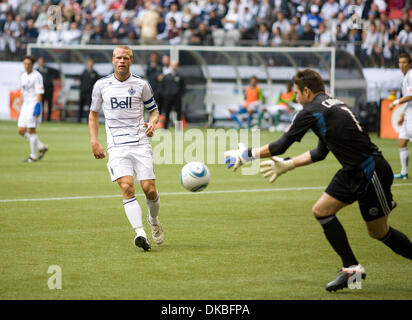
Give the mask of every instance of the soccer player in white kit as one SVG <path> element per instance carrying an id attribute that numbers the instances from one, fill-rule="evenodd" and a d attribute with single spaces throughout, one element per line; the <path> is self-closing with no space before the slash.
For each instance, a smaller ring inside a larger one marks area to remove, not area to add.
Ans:
<path id="1" fill-rule="evenodd" d="M 25 71 L 21 76 L 21 106 L 18 121 L 18 133 L 24 137 L 30 143 L 30 156 L 22 162 L 34 162 L 40 160 L 48 150 L 48 146 L 42 143 L 39 139 L 36 130 L 41 121 L 41 107 L 42 95 L 44 92 L 42 75 L 38 71 L 33 69 L 35 58 L 31 56 L 27 56 L 23 59 Z M 36 154 L 38 150 L 39 155 Z"/>
<path id="2" fill-rule="evenodd" d="M 152 90 L 147 81 L 130 73 L 130 67 L 133 62 L 133 52 L 128 46 L 119 46 L 114 49 L 112 59 L 114 73 L 98 80 L 94 86 L 92 94 L 92 102 L 89 117 L 89 129 L 92 151 L 96 159 L 102 159 L 106 157 L 103 147 L 98 142 L 99 111 L 103 108 L 107 139 L 107 150 L 109 154 L 109 159 L 107 165 L 112 180 L 117 182 L 122 191 L 124 210 L 129 221 L 136 233 L 134 244 L 146 251 L 152 249 L 143 228 L 141 207 L 135 198 L 134 173 L 136 177 L 136 182 L 140 182 L 142 189 L 146 196 L 146 201 L 149 211 L 147 218 L 152 231 L 152 238 L 158 245 L 164 241 L 164 234 L 158 217 L 160 204 L 159 194 L 156 189 L 152 147 L 147 137 L 153 136 L 159 118 L 159 114 Z M 145 123 L 143 117 L 145 107 L 149 114 L 149 122 Z"/>
<path id="3" fill-rule="evenodd" d="M 393 175 L 395 179 L 408 179 L 408 164 L 409 158 L 408 141 L 412 141 L 412 70 L 412 60 L 409 54 L 405 53 L 400 53 L 398 63 L 400 69 L 404 75 L 402 86 L 402 98 L 393 101 L 389 107 L 390 111 L 395 105 L 403 104 L 404 109 L 398 120 L 398 124 L 401 128 L 399 133 L 398 142 L 400 153 L 401 173 Z"/>

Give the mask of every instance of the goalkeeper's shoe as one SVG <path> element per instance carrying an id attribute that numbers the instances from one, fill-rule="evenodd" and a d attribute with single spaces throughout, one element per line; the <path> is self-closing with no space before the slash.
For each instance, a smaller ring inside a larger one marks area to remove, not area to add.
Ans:
<path id="1" fill-rule="evenodd" d="M 39 150 L 39 155 L 38 160 L 41 160 L 43 158 L 45 154 L 48 150 L 48 146 L 46 145 L 45 144 L 43 148 Z"/>
<path id="2" fill-rule="evenodd" d="M 159 245 L 164 242 L 164 233 L 161 225 L 159 220 L 156 224 L 155 224 L 150 221 L 150 218 L 148 213 L 147 219 L 149 224 L 151 228 L 152 233 L 152 237 L 155 243 Z"/>
<path id="3" fill-rule="evenodd" d="M 136 246 L 141 248 L 145 251 L 149 251 L 151 248 L 150 243 L 145 235 L 141 234 L 137 234 L 134 240 L 135 247 Z"/>
<path id="4" fill-rule="evenodd" d="M 34 158 L 30 156 L 29 157 L 23 160 L 22 161 L 22 162 L 29 163 L 38 161 L 38 159 L 36 158 Z"/>
<path id="5" fill-rule="evenodd" d="M 347 268 L 342 268 L 342 270 L 340 270 L 340 274 L 336 277 L 336 279 L 330 282 L 326 285 L 326 290 L 330 292 L 332 291 L 336 291 L 341 289 L 348 288 L 348 284 L 351 279 L 351 277 L 355 276 L 356 277 L 356 273 L 361 275 L 361 279 L 366 279 L 366 274 L 365 270 L 362 265 L 358 264 L 360 265 L 354 265 Z M 354 277 L 353 282 L 356 282 L 356 278 L 355 279 Z"/>

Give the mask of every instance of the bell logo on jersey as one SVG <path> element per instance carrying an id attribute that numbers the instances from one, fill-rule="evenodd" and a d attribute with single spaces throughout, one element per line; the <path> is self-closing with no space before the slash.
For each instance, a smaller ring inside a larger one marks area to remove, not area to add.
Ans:
<path id="1" fill-rule="evenodd" d="M 115 97 L 111 97 L 110 100 L 111 104 L 111 108 L 114 109 L 120 108 L 123 109 L 131 109 L 132 107 L 132 97 L 127 97 L 123 99 L 119 99 Z"/>

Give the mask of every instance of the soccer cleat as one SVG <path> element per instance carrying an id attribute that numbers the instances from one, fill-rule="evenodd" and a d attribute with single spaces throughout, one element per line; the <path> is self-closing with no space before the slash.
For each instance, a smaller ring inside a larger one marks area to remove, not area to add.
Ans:
<path id="1" fill-rule="evenodd" d="M 401 173 L 397 174 L 394 174 L 394 179 L 401 179 L 405 180 L 408 179 L 408 174 L 405 174 L 405 175 Z"/>
<path id="2" fill-rule="evenodd" d="M 366 279 L 366 274 L 365 270 L 362 265 L 357 265 L 351 266 L 347 268 L 342 268 L 342 270 L 340 270 L 340 274 L 336 277 L 336 279 L 330 282 L 326 285 L 326 290 L 330 292 L 332 291 L 336 291 L 341 289 L 348 288 L 348 284 L 351 279 L 352 276 L 357 276 L 355 275 L 361 273 L 361 279 Z M 353 282 L 356 282 L 356 279 L 353 279 Z"/>
<path id="3" fill-rule="evenodd" d="M 38 161 L 38 159 L 33 158 L 30 156 L 26 159 L 22 160 L 22 162 L 29 163 Z"/>
<path id="4" fill-rule="evenodd" d="M 48 146 L 46 145 L 41 149 L 39 151 L 39 155 L 38 160 L 41 160 L 45 154 L 48 150 Z"/>
<path id="5" fill-rule="evenodd" d="M 142 248 L 145 251 L 149 251 L 151 248 L 150 244 L 147 238 L 143 236 L 136 235 L 134 242 L 135 246 Z"/>
<path id="6" fill-rule="evenodd" d="M 150 221 L 149 215 L 148 213 L 147 219 L 152 231 L 152 237 L 155 243 L 159 245 L 164 242 L 164 234 L 160 221 L 156 224 L 152 224 Z"/>

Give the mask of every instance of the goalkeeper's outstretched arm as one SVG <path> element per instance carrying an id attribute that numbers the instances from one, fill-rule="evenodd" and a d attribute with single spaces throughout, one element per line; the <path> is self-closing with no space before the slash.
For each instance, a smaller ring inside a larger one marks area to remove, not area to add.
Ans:
<path id="1" fill-rule="evenodd" d="M 329 151 L 325 143 L 320 139 L 317 148 L 306 152 L 292 159 L 282 159 L 274 156 L 280 155 L 286 152 L 286 151 L 296 140 L 285 133 L 281 138 L 276 141 L 258 148 L 247 148 L 243 143 L 239 143 L 239 149 L 235 150 L 230 150 L 225 152 L 226 163 L 228 168 L 232 168 L 234 171 L 242 165 L 250 161 L 260 158 L 265 158 L 272 157 L 272 160 L 265 161 L 260 165 L 267 166 L 264 171 L 270 167 L 271 170 L 277 169 L 281 170 L 271 182 L 272 182 L 281 174 L 296 167 L 310 164 L 324 159 Z"/>
<path id="2" fill-rule="evenodd" d="M 248 151 L 248 155 L 252 156 L 255 158 L 266 158 L 283 154 L 289 147 L 294 141 L 290 141 L 284 134 L 279 140 L 255 149 L 249 148 Z M 326 145 L 323 141 L 319 139 L 318 143 L 317 148 L 313 149 L 293 158 L 294 163 L 296 167 L 307 165 L 325 159 L 329 151 Z"/>
<path id="3" fill-rule="evenodd" d="M 261 168 L 261 172 L 265 178 L 269 178 L 269 182 L 274 182 L 279 176 L 297 167 L 304 166 L 324 159 L 329 151 L 326 145 L 319 139 L 318 147 L 310 151 L 306 151 L 306 152 L 291 159 L 284 159 L 274 156 L 269 160 L 264 161 L 260 164 Z"/>

